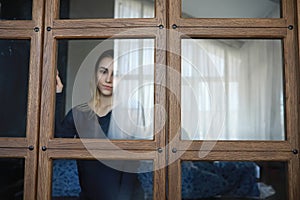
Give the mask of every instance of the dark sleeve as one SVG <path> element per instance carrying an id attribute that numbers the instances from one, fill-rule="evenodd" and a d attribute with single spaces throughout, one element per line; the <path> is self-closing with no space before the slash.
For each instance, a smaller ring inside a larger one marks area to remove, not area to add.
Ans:
<path id="1" fill-rule="evenodd" d="M 63 98 L 62 93 L 57 93 L 56 96 L 56 100 L 55 119 L 55 137 L 70 138 L 74 138 L 77 133 L 74 121 L 73 114 L 72 110 L 71 109 L 63 119 L 62 115 L 62 106 Z"/>
<path id="2" fill-rule="evenodd" d="M 117 199 L 128 200 L 134 200 L 143 199 L 144 197 L 144 193 L 140 183 L 137 177 L 137 173 L 132 173 L 122 172 L 122 177 L 119 195 L 119 198 Z"/>

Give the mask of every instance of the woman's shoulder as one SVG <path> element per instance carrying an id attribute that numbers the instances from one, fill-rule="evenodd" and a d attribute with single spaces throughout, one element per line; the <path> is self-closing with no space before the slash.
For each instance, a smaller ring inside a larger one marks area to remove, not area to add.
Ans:
<path id="1" fill-rule="evenodd" d="M 88 104 L 89 103 L 84 103 L 77 105 L 72 108 L 76 110 L 83 111 L 83 112 L 86 111 L 90 111 L 91 109 Z"/>

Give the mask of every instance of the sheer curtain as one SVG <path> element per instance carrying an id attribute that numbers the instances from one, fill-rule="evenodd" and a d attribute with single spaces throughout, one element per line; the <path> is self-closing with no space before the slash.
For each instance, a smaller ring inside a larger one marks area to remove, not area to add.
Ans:
<path id="1" fill-rule="evenodd" d="M 115 39 L 114 42 L 115 57 L 114 62 L 114 73 L 115 77 L 114 84 L 114 103 L 117 107 L 114 109 L 113 116 L 117 125 L 112 127 L 118 127 L 122 129 L 121 132 L 116 131 L 112 131 L 112 133 L 123 134 L 122 136 L 118 135 L 110 136 L 116 139 L 120 138 L 135 139 L 153 139 L 153 125 L 154 97 L 154 39 Z"/>
<path id="2" fill-rule="evenodd" d="M 115 15 L 114 13 L 115 18 L 153 18 L 154 16 L 154 1 L 150 0 L 115 0 Z"/>
<path id="3" fill-rule="evenodd" d="M 114 86 L 114 104 L 119 106 L 115 110 L 114 108 L 113 116 L 117 125 L 112 127 L 119 127 L 122 131 L 112 131 L 111 138 L 120 139 L 153 139 L 154 131 L 154 78 L 154 39 L 115 39 L 114 42 L 115 62 L 114 60 L 115 68 L 114 70 L 116 86 Z M 149 18 L 154 17 L 154 1 L 148 0 L 115 0 L 115 18 Z"/>
<path id="4" fill-rule="evenodd" d="M 200 39 L 182 39 L 182 95 L 181 99 L 182 113 L 182 127 L 184 131 L 183 139 L 208 139 L 231 140 L 284 140 L 284 130 L 283 87 L 282 88 L 283 71 L 281 40 L 240 39 L 232 40 L 226 39 L 222 40 Z"/>

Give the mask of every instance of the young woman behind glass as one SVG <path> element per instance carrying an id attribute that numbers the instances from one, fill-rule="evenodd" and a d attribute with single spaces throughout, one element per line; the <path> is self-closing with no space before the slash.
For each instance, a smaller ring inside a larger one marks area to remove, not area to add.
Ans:
<path id="1" fill-rule="evenodd" d="M 95 86 L 92 90 L 92 97 L 89 102 L 76 106 L 68 112 L 64 119 L 60 119 L 58 113 L 56 118 L 55 137 L 75 138 L 105 138 L 110 139 L 110 131 L 112 135 L 123 131 L 112 122 L 112 111 L 115 107 L 113 101 L 113 80 L 114 54 L 113 50 L 107 50 L 101 54 L 96 63 L 94 73 L 95 73 L 94 80 Z M 144 194 L 137 177 L 137 173 L 124 172 L 120 170 L 114 169 L 106 165 L 108 163 L 114 165 L 126 167 L 126 165 L 135 168 L 139 165 L 137 161 L 109 161 L 104 164 L 97 160 L 77 160 L 78 173 L 81 190 L 79 197 L 80 200 L 136 200 L 144 199 Z M 62 99 L 63 85 L 57 72 L 56 81 L 57 82 L 56 89 L 57 94 L 56 105 L 56 113 L 60 112 L 62 108 Z"/>

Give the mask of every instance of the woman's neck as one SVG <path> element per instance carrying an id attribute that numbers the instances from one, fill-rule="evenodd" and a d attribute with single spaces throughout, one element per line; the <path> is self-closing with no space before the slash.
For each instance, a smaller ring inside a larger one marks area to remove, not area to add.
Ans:
<path id="1" fill-rule="evenodd" d="M 113 100 L 112 96 L 105 96 L 101 95 L 100 98 L 100 103 L 95 105 L 97 107 L 93 108 L 93 109 L 97 115 L 101 117 L 106 115 L 112 110 L 113 104 Z"/>

